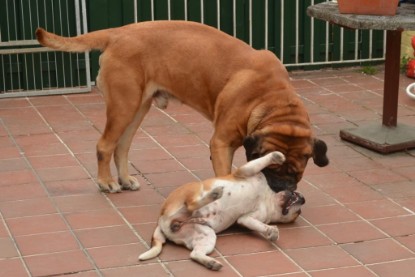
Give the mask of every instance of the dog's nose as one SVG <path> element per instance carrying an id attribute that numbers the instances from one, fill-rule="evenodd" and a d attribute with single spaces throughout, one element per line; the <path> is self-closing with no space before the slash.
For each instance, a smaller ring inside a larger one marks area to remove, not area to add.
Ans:
<path id="1" fill-rule="evenodd" d="M 306 201 L 304 195 L 299 192 L 295 191 L 297 192 L 294 192 L 297 196 L 299 200 L 298 199 L 298 203 L 302 205 L 305 204 Z"/>
<path id="2" fill-rule="evenodd" d="M 286 189 L 292 192 L 294 192 L 297 188 L 297 182 L 290 180 L 289 179 L 286 183 Z"/>

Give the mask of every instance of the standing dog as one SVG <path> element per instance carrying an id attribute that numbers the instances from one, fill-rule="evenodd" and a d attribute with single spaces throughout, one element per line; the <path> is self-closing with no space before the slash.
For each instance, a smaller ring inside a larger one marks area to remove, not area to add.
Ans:
<path id="1" fill-rule="evenodd" d="M 213 270 L 219 270 L 223 265 L 213 258 L 206 255 L 213 251 L 216 241 L 216 233 L 221 232 L 236 222 L 252 230 L 256 231 L 271 241 L 277 240 L 279 235 L 278 227 L 266 225 L 271 222 L 293 222 L 301 212 L 301 205 L 305 203 L 303 196 L 298 192 L 282 191 L 276 193 L 270 188 L 264 175 L 261 171 L 269 165 L 281 165 L 286 158 L 279 152 L 273 152 L 252 161 L 239 168 L 232 175 L 205 180 L 207 181 L 186 184 L 173 191 L 167 198 L 162 207 L 160 217 L 152 238 L 152 248 L 139 256 L 139 260 L 146 260 L 158 256 L 166 239 L 185 246 L 192 251 L 190 255 L 192 259 Z"/>
<path id="2" fill-rule="evenodd" d="M 118 192 L 122 189 L 137 190 L 139 186 L 138 180 L 128 174 L 128 154 L 132 139 L 154 100 L 156 107 L 167 108 L 168 98 L 174 97 L 198 111 L 213 123 L 215 129 L 210 144 L 212 165 L 216 176 L 223 176 L 230 173 L 234 153 L 237 148 L 244 144 L 247 149 L 248 160 L 260 157 L 272 151 L 281 151 L 286 157 L 286 162 L 277 168 L 264 171 L 268 179 L 272 181 L 272 189 L 278 191 L 287 189 L 294 191 L 304 172 L 308 159 L 312 157 L 317 166 L 324 166 L 328 164 L 326 154 L 327 148 L 324 142 L 313 137 L 307 112 L 302 102 L 296 94 L 285 68 L 274 54 L 265 50 L 255 50 L 245 43 L 214 28 L 194 22 L 174 21 L 156 21 L 127 25 L 122 27 L 97 31 L 70 38 L 66 38 L 49 33 L 39 27 L 36 32 L 37 40 L 43 45 L 60 51 L 77 52 L 89 51 L 95 49 L 103 51 L 100 57 L 100 70 L 96 83 L 105 97 L 107 122 L 103 133 L 97 144 L 98 176 L 98 184 L 103 191 Z M 113 156 L 117 168 L 118 182 L 113 179 L 110 170 L 110 162 Z"/>

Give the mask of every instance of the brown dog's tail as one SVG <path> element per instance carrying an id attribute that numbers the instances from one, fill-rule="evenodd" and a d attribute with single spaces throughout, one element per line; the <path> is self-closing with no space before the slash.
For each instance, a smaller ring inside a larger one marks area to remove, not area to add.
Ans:
<path id="1" fill-rule="evenodd" d="M 147 251 L 143 253 L 139 256 L 139 260 L 146 260 L 157 257 L 160 253 L 161 253 L 163 244 L 166 242 L 166 238 L 162 232 L 160 228 L 160 226 L 157 226 L 153 234 L 152 241 L 152 247 Z"/>
<path id="2" fill-rule="evenodd" d="M 89 33 L 81 35 L 74 37 L 64 37 L 48 32 L 42 28 L 38 28 L 36 31 L 36 37 L 40 44 L 47 47 L 61 51 L 70 52 L 81 52 L 90 51 L 94 49 L 103 51 L 106 47 L 109 40 L 109 30 L 102 30 Z"/>

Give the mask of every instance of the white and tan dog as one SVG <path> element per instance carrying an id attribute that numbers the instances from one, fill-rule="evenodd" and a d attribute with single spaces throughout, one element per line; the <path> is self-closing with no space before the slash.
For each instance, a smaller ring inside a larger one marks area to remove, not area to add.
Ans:
<path id="1" fill-rule="evenodd" d="M 274 241 L 278 239 L 279 233 L 277 226 L 271 226 L 267 223 L 284 223 L 294 221 L 301 212 L 301 205 L 305 203 L 304 197 L 299 192 L 281 191 L 275 194 L 267 183 L 267 179 L 261 171 L 268 166 L 281 164 L 286 160 L 282 153 L 275 151 L 248 163 L 237 169 L 234 173 L 224 177 L 210 179 L 200 182 L 186 184 L 178 188 L 168 196 L 162 207 L 158 223 L 153 235 L 151 249 L 139 256 L 139 260 L 146 260 L 158 256 L 162 250 L 162 246 L 167 239 L 177 244 L 183 245 L 192 251 L 190 255 L 192 259 L 212 270 L 219 270 L 223 265 L 213 258 L 206 255 L 213 251 L 216 241 L 216 233 L 221 232 L 235 223 L 242 225 L 251 230 L 256 231 L 269 240 Z"/>

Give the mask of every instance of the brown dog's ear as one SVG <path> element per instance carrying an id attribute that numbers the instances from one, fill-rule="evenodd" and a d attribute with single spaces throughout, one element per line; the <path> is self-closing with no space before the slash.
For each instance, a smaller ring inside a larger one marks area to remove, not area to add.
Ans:
<path id="1" fill-rule="evenodd" d="M 316 165 L 320 167 L 323 167 L 328 165 L 329 164 L 329 160 L 326 154 L 328 149 L 326 143 L 323 141 L 318 139 L 314 139 L 313 152 L 313 160 Z"/>
<path id="2" fill-rule="evenodd" d="M 257 136 L 249 135 L 251 136 L 246 136 L 243 140 L 243 147 L 244 145 L 247 161 L 248 161 L 259 158 L 260 157 L 260 153 L 258 151 L 258 147 L 259 139 Z"/>

